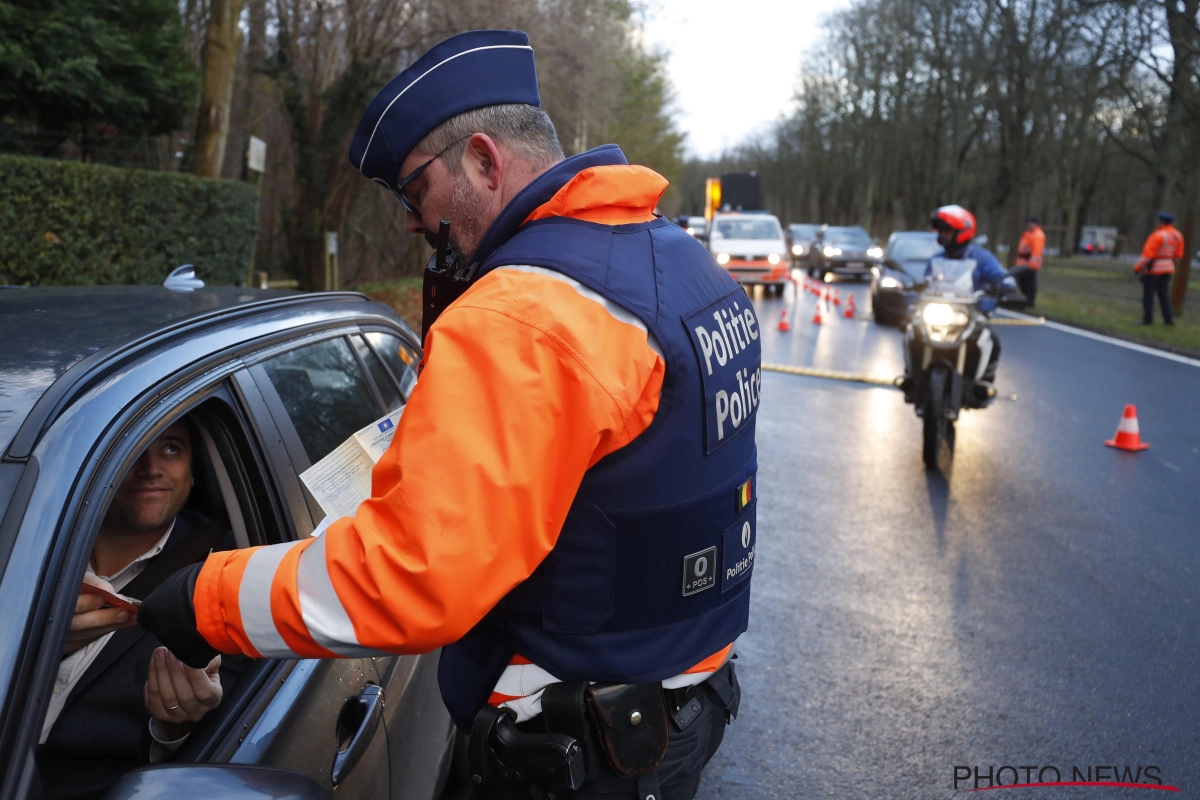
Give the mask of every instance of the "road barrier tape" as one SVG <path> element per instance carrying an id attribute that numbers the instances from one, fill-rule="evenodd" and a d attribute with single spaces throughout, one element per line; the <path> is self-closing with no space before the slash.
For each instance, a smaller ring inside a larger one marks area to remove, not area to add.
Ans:
<path id="1" fill-rule="evenodd" d="M 760 366 L 763 370 L 803 376 L 862 383 L 891 387 L 895 388 L 895 378 L 876 375 L 853 373 L 777 364 L 764 363 Z"/>
<path id="2" fill-rule="evenodd" d="M 1029 318 L 994 318 L 989 321 L 989 325 L 995 326 L 999 325 L 1012 326 L 1039 326 L 1045 323 L 1045 317 Z"/>

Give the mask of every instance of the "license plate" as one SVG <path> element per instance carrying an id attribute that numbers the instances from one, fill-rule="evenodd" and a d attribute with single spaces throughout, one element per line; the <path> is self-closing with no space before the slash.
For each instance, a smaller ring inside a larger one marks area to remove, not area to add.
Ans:
<path id="1" fill-rule="evenodd" d="M 865 262 L 847 262 L 846 267 L 852 269 L 861 269 L 865 267 Z"/>

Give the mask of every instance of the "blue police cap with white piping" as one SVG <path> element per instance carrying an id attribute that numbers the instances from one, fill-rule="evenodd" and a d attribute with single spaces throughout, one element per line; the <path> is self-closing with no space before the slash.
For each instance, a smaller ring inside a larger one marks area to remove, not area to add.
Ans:
<path id="1" fill-rule="evenodd" d="M 483 30 L 458 34 L 437 44 L 383 88 L 370 103 L 359 124 L 349 150 L 349 159 L 364 176 L 395 191 L 400 166 L 415 146 L 438 125 L 464 112 L 492 105 L 517 103 L 540 106 L 534 58 L 527 34 L 517 31 Z"/>

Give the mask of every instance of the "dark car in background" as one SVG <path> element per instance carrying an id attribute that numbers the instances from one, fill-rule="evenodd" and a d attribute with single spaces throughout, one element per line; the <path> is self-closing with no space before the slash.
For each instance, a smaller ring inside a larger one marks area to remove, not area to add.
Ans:
<path id="1" fill-rule="evenodd" d="M 875 245 L 867 231 L 857 226 L 850 227 L 822 226 L 810 247 L 807 259 L 807 271 L 811 277 L 823 277 L 829 273 L 849 275 L 857 279 L 871 274 L 871 268 L 883 258 L 883 250 Z"/>
<path id="2" fill-rule="evenodd" d="M 887 242 L 881 262 L 872 268 L 871 295 L 872 311 L 878 324 L 893 325 L 907 320 L 910 305 L 916 301 L 917 295 L 915 285 L 922 280 L 929 260 L 940 248 L 936 233 L 929 231 L 905 231 L 892 233 Z"/>
<path id="3" fill-rule="evenodd" d="M 101 521 L 122 478 L 146 447 L 169 426 L 186 417 L 201 441 L 193 448 L 193 486 L 185 507 L 212 520 L 224 515 L 239 548 L 307 538 L 325 515 L 298 476 L 330 448 L 405 402 L 416 381 L 420 341 L 390 309 L 354 293 L 303 294 L 223 288 L 176 292 L 160 286 L 15 289 L 0 290 L 0 295 L 0 544 L 0 797 L 18 800 L 43 796 L 35 753 L 79 589 Z M 335 788 L 344 797 L 437 798 L 444 788 L 455 750 L 455 730 L 437 689 L 438 652 L 426 655 L 314 660 L 254 660 L 168 763 L 127 774 L 107 797 L 242 798 L 325 796 Z"/>
<path id="4" fill-rule="evenodd" d="M 816 238 L 820 230 L 821 226 L 817 224 L 806 224 L 794 223 L 787 227 L 787 237 L 794 265 L 798 267 L 803 265 L 809 253 L 812 243 Z"/>

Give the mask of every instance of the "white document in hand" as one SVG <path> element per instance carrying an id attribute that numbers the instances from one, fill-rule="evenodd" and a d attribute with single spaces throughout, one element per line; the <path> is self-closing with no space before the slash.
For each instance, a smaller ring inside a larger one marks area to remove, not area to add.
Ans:
<path id="1" fill-rule="evenodd" d="M 403 408 L 392 412 L 355 433 L 334 450 L 299 476 L 331 520 L 353 515 L 360 503 L 371 496 L 371 472 L 374 465 L 382 456 L 393 438 Z M 322 531 L 329 525 L 323 521 L 316 531 Z"/>

